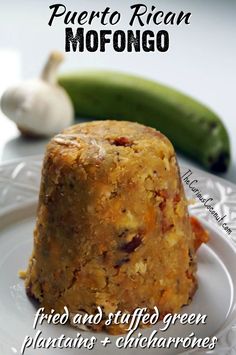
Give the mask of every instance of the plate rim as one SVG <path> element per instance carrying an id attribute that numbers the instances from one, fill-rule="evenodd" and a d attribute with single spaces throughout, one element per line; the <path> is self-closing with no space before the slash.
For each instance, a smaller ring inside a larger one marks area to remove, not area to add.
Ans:
<path id="1" fill-rule="evenodd" d="M 0 162 L 0 178 L 1 176 L 1 172 L 6 168 L 12 166 L 16 166 L 21 163 L 37 163 L 40 168 L 39 174 L 42 166 L 43 158 L 43 154 L 37 155 L 32 155 L 24 157 L 11 159 L 10 161 Z M 209 179 L 211 179 L 229 187 L 236 193 L 236 184 L 226 180 L 223 178 L 200 169 L 188 165 L 179 163 L 181 170 L 187 170 L 191 169 L 193 173 L 204 176 Z M 216 224 L 210 221 L 205 220 L 199 216 L 198 216 L 204 224 L 208 224 L 209 228 L 215 230 L 216 233 L 221 235 L 225 242 L 236 252 L 236 243 L 230 238 L 225 235 L 219 228 Z M 13 210 L 22 209 L 19 203 L 12 204 L 0 207 L 0 215 L 1 219 L 5 216 L 12 213 Z M 37 188 L 32 192 L 34 196 L 26 201 L 23 201 L 24 209 L 32 207 L 37 208 L 38 192 L 38 185 Z M 231 331 L 232 326 L 234 326 L 236 331 L 236 318 L 222 330 L 218 331 L 215 336 L 219 337 L 219 338 Z M 196 349 L 189 351 L 185 351 L 180 354 L 192 353 L 196 352 Z M 194 210 L 190 214 L 196 215 Z M 2 224 L 0 224 L 0 229 L 2 229 Z"/>

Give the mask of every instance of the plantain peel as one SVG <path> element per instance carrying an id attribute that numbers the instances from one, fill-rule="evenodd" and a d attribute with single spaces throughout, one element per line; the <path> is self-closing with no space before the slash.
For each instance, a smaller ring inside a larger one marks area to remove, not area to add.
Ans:
<path id="1" fill-rule="evenodd" d="M 156 128 L 166 135 L 170 139 L 177 150 L 186 156 L 196 161 L 206 169 L 213 172 L 226 172 L 229 166 L 230 160 L 230 144 L 228 134 L 224 125 L 218 116 L 214 112 L 204 105 L 192 98 L 174 89 L 153 81 L 139 77 L 123 73 L 107 71 L 79 71 L 66 74 L 59 77 L 59 83 L 68 93 L 73 103 L 76 115 L 80 117 L 86 117 L 96 119 L 113 119 L 135 121 Z"/>

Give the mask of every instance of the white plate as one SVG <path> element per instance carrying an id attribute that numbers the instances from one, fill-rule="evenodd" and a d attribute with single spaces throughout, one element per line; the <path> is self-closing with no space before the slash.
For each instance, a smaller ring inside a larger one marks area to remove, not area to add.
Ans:
<path id="1" fill-rule="evenodd" d="M 217 355 L 236 354 L 236 300 L 236 252 L 234 247 L 236 207 L 236 186 L 209 174 L 194 169 L 192 177 L 198 180 L 198 189 L 214 198 L 215 208 L 221 213 L 227 213 L 225 220 L 233 231 L 229 237 L 225 232 L 209 214 L 201 203 L 193 205 L 192 212 L 203 220 L 211 235 L 211 239 L 209 243 L 201 248 L 198 253 L 198 271 L 199 287 L 191 304 L 182 309 L 182 313 L 199 313 L 207 315 L 207 324 L 186 326 L 177 324 L 171 327 L 165 332 L 159 332 L 157 336 L 172 337 L 180 336 L 185 338 L 193 331 L 197 337 L 217 336 L 219 341 L 215 349 L 210 353 Z M 18 278 L 18 270 L 26 267 L 28 259 L 32 249 L 32 235 L 40 175 L 41 157 L 34 157 L 11 163 L 0 167 L 0 306 L 0 355 L 7 355 L 20 354 L 20 349 L 26 335 L 34 336 L 36 332 L 32 327 L 36 307 L 26 296 L 23 281 Z M 121 353 L 126 354 L 179 354 L 183 352 L 182 348 L 174 349 L 126 349 L 118 350 L 115 346 L 116 337 L 110 337 L 112 342 L 105 349 L 99 342 L 107 335 L 95 333 L 98 340 L 93 350 L 87 351 L 82 348 L 61 350 L 55 349 L 35 349 L 31 347 L 24 353 L 28 355 L 65 354 L 76 355 L 88 353 L 105 354 Z M 76 336 L 77 331 L 69 327 L 57 326 L 45 324 L 37 328 L 41 330 L 44 337 L 58 337 L 62 334 L 72 337 Z M 145 335 L 149 335 L 153 329 L 159 329 L 159 323 L 153 328 L 141 332 Z M 82 332 L 82 337 L 90 337 L 95 334 Z M 190 189 L 186 185 L 186 193 L 191 197 Z M 182 174 L 188 169 L 182 167 Z M 197 353 L 208 354 L 206 350 Z"/>

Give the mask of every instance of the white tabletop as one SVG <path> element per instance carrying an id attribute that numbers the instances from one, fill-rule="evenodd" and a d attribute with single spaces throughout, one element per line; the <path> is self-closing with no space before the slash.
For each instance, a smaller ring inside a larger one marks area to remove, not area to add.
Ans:
<path id="1" fill-rule="evenodd" d="M 97 52 L 93 53 L 68 53 L 62 70 L 92 68 L 115 69 L 142 75 L 162 82 L 175 87 L 202 101 L 219 114 L 228 130 L 231 139 L 232 149 L 232 162 L 229 170 L 223 177 L 236 183 L 236 144 L 235 135 L 236 131 L 235 100 L 236 73 L 235 69 L 236 47 L 233 41 L 236 37 L 235 15 L 236 11 L 236 1 L 204 0 L 181 0 L 177 2 L 173 0 L 160 0 L 156 3 L 147 0 L 145 5 L 150 6 L 154 3 L 159 10 L 180 11 L 192 11 L 191 23 L 189 26 L 183 25 L 166 27 L 170 34 L 170 50 L 166 53 L 117 53 L 108 49 L 106 53 Z M 64 51 L 64 25 L 62 21 L 57 19 L 51 28 L 47 24 L 51 14 L 48 6 L 54 2 L 46 0 L 40 1 L 31 0 L 12 1 L 1 1 L 0 8 L 0 94 L 9 85 L 19 80 L 36 76 L 39 72 L 49 52 L 53 49 L 58 49 Z M 23 156 L 43 153 L 47 140 L 26 140 L 22 138 L 13 123 L 0 113 L 0 162 Z M 125 28 L 131 13 L 129 7 L 134 1 L 110 1 L 100 0 L 84 1 L 69 0 L 65 2 L 68 10 L 80 11 L 85 10 L 103 10 L 107 6 L 122 13 L 122 19 L 118 28 Z M 156 31 L 160 29 L 153 25 L 147 28 Z"/>

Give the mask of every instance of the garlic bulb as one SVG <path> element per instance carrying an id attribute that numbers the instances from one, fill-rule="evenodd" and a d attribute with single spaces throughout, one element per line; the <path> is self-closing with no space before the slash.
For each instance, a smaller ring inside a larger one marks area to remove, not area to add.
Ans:
<path id="1" fill-rule="evenodd" d="M 53 52 L 50 56 L 43 70 L 40 78 L 25 81 L 6 90 L 3 94 L 1 100 L 1 108 L 4 114 L 13 121 L 15 122 L 20 130 L 28 135 L 50 136 L 56 134 L 73 123 L 74 112 L 71 100 L 63 88 L 58 85 L 56 79 L 57 70 L 59 65 L 63 60 L 62 54 L 58 52 Z"/>

